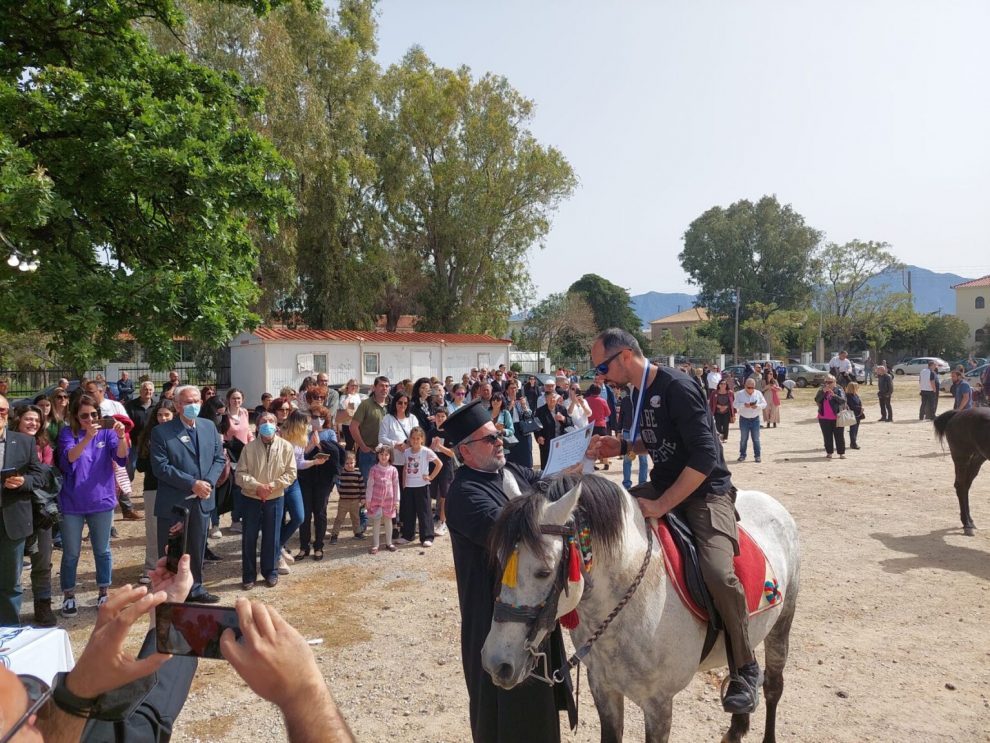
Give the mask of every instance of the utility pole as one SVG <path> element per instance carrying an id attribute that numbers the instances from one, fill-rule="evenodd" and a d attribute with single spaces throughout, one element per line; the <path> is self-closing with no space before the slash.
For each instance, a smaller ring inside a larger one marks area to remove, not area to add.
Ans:
<path id="1" fill-rule="evenodd" d="M 902 271 L 902 283 L 904 287 L 909 295 L 910 304 L 912 309 L 914 310 L 912 288 L 912 273 L 909 269 Z"/>
<path id="2" fill-rule="evenodd" d="M 734 364 L 738 364 L 739 358 L 739 325 L 740 303 L 740 293 L 741 289 L 737 286 L 736 290 L 735 305 L 735 318 L 734 341 Z"/>

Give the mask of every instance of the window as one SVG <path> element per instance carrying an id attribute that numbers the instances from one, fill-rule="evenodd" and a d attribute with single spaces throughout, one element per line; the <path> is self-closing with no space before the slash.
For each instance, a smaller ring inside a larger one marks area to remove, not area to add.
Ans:
<path id="1" fill-rule="evenodd" d="M 975 309 L 985 309 L 985 300 L 983 296 L 978 296 L 975 300 Z"/>
<path id="2" fill-rule="evenodd" d="M 313 371 L 317 373 L 328 373 L 328 354 L 313 354 Z"/>
<path id="3" fill-rule="evenodd" d="M 975 331 L 975 341 L 978 343 L 982 343 L 985 339 L 986 333 L 984 328 L 980 328 Z"/>
<path id="4" fill-rule="evenodd" d="M 366 375 L 379 375 L 379 353 L 365 352 L 363 355 L 363 373 Z"/>

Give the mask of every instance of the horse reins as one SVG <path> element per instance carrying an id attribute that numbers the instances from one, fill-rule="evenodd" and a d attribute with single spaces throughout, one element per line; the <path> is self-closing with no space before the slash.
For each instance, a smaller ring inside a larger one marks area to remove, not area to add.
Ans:
<path id="1" fill-rule="evenodd" d="M 542 534 L 562 537 L 564 547 L 557 575 L 549 594 L 540 604 L 531 606 L 506 604 L 496 597 L 493 620 L 497 622 L 517 622 L 529 625 L 527 637 L 527 650 L 538 659 L 546 654 L 535 651 L 531 644 L 539 630 L 552 631 L 557 622 L 556 612 L 561 592 L 567 592 L 568 550 L 570 539 L 578 539 L 579 532 L 576 523 L 572 522 L 569 526 L 542 523 L 539 528 Z M 652 529 L 647 521 L 647 548 L 643 563 L 631 584 L 616 606 L 599 625 L 586 642 L 568 658 L 566 668 L 561 668 L 543 676 L 533 673 L 533 677 L 552 685 L 564 682 L 564 672 L 576 667 L 590 651 L 593 646 L 633 596 L 645 575 L 651 560 L 653 541 Z"/>

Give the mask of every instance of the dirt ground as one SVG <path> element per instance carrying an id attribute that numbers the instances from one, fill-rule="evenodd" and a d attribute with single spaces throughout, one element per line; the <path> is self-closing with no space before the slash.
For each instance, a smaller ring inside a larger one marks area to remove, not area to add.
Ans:
<path id="1" fill-rule="evenodd" d="M 934 439 L 931 424 L 918 422 L 917 378 L 897 378 L 894 424 L 879 423 L 874 386 L 862 389 L 868 417 L 860 432 L 861 451 L 849 451 L 845 460 L 826 461 L 810 389 L 796 391 L 796 399 L 784 402 L 780 428 L 762 431 L 763 463 L 736 464 L 739 431 L 733 427 L 726 451 L 736 486 L 772 493 L 796 516 L 803 542 L 802 587 L 778 718 L 778 739 L 794 741 L 990 741 L 990 485 L 985 474 L 973 487 L 973 518 L 981 529 L 973 539 L 962 536 L 953 489 L 952 463 Z M 409 546 L 394 554 L 367 555 L 367 543 L 351 539 L 349 529 L 323 562 L 297 563 L 276 589 L 256 588 L 249 596 L 274 604 L 306 637 L 323 640 L 314 649 L 331 689 L 360 741 L 469 742 L 466 695 L 459 659 L 459 616 L 449 540 L 440 536 L 432 549 Z M 202 661 L 173 741 L 284 741 L 284 729 L 276 708 L 256 699 L 222 661 Z M 718 741 L 728 721 L 717 701 L 717 677 L 699 674 L 675 701 L 672 741 Z M 213 545 L 226 560 L 208 568 L 208 587 L 230 605 L 239 593 L 239 535 L 229 534 Z M 115 585 L 138 579 L 143 558 L 143 524 L 118 522 L 121 538 L 114 541 Z M 80 617 L 59 621 L 70 630 L 77 656 L 96 616 L 92 555 L 84 551 L 80 566 Z M 586 683 L 582 678 L 579 728 L 562 736 L 565 741 L 598 741 L 598 720 Z M 635 705 L 627 704 L 626 740 L 643 740 L 642 717 Z M 755 716 L 749 739 L 760 740 L 763 728 L 762 711 Z M 619 461 L 614 459 L 608 477 L 620 479 Z M 943 395 L 939 404 L 943 411 L 952 403 Z"/>

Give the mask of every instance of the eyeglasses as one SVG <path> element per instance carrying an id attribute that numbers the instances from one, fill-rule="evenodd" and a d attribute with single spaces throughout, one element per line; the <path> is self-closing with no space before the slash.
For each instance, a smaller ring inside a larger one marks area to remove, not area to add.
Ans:
<path id="1" fill-rule="evenodd" d="M 624 351 L 630 349 L 622 348 L 599 364 L 594 367 L 594 371 L 598 374 L 602 375 L 606 375 L 609 370 L 610 363 L 620 355 Z"/>
<path id="2" fill-rule="evenodd" d="M 501 435 L 497 433 L 493 433 L 473 439 L 461 442 L 461 445 L 465 445 L 477 442 L 484 442 L 490 445 L 492 445 L 502 441 Z"/>
<path id="3" fill-rule="evenodd" d="M 47 683 L 36 677 L 28 675 L 18 675 L 18 679 L 24 686 L 28 699 L 28 708 L 0 740 L 0 743 L 6 743 L 14 738 L 19 731 L 30 719 L 34 715 L 47 719 L 49 710 L 45 708 L 52 696 L 52 689 Z"/>
<path id="4" fill-rule="evenodd" d="M 77 417 L 81 420 L 99 420 L 101 416 L 98 410 L 90 413 L 79 413 Z"/>

